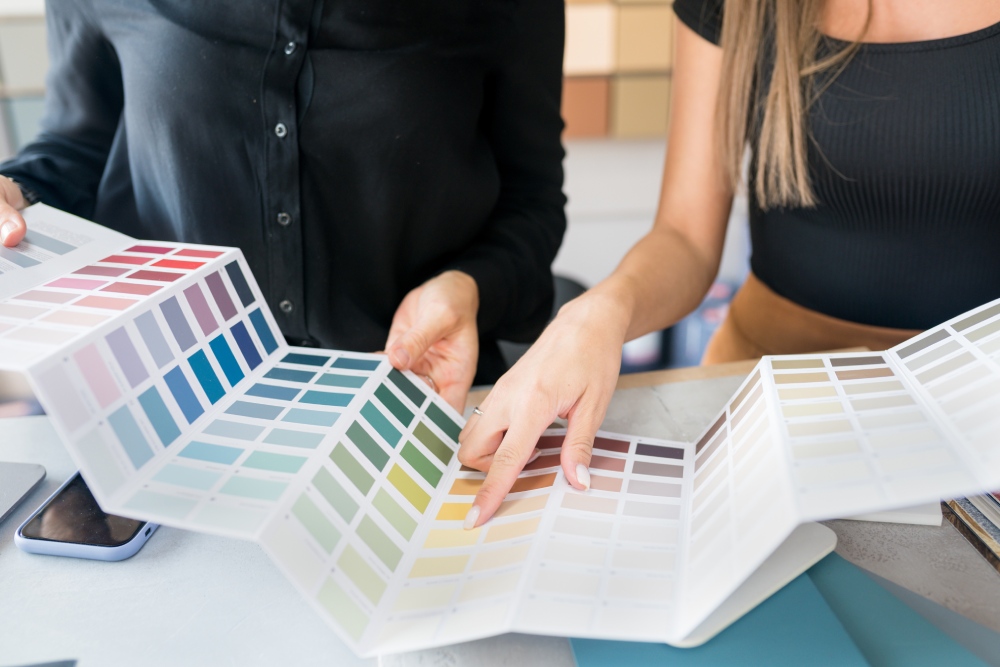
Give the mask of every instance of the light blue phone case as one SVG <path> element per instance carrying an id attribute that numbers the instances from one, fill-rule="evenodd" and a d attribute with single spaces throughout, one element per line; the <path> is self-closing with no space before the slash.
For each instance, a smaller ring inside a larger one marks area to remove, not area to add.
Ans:
<path id="1" fill-rule="evenodd" d="M 26 553 L 62 556 L 107 561 L 117 561 L 124 560 L 132 556 L 140 549 L 160 525 L 146 522 L 132 539 L 126 543 L 116 546 L 107 546 L 66 542 L 26 537 L 23 533 L 24 528 L 50 504 L 79 473 L 74 473 L 37 509 L 18 527 L 14 539 L 16 546 Z"/>

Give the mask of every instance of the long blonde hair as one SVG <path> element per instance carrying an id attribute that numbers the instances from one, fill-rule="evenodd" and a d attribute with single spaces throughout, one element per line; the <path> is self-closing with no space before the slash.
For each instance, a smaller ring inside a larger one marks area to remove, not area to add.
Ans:
<path id="1" fill-rule="evenodd" d="M 868 14 L 863 31 L 854 42 L 820 59 L 817 53 L 821 38 L 818 26 L 824 0 L 725 0 L 721 38 L 723 64 L 717 117 L 719 144 L 722 162 L 734 187 L 740 182 L 743 156 L 748 139 L 754 138 L 755 194 L 760 207 L 813 207 L 817 202 L 809 175 L 807 150 L 810 137 L 807 121 L 809 107 L 822 91 L 814 85 L 815 74 L 833 72 L 825 81 L 824 88 L 842 71 L 857 48 L 871 18 L 871 0 L 868 0 Z M 756 107 L 761 91 L 756 88 L 769 79 L 770 83 L 760 111 Z M 751 125 L 760 120 L 759 131 L 751 134 Z M 773 67 L 768 78 L 762 69 L 769 64 Z"/>

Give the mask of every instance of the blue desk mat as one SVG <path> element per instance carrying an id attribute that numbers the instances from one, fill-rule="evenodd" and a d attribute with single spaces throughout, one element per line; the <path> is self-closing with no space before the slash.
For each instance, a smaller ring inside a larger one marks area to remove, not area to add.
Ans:
<path id="1" fill-rule="evenodd" d="M 678 665 L 689 667 L 763 665 L 774 667 L 804 665 L 902 665 L 914 667 L 947 665 L 951 667 L 981 666 L 987 664 L 873 580 L 863 571 L 835 554 L 831 554 L 700 648 L 681 649 L 662 644 L 573 639 L 571 643 L 579 667 Z"/>

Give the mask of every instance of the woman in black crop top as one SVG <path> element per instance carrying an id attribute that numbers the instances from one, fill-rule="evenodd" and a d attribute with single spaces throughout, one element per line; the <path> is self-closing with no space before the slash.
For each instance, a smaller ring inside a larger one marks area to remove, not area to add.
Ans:
<path id="1" fill-rule="evenodd" d="M 858 345 L 880 349 L 1000 295 L 1000 2 L 993 0 L 700 0 L 674 0 L 678 19 L 669 145 L 660 204 L 653 230 L 630 251 L 612 276 L 564 308 L 531 350 L 497 385 L 463 432 L 460 461 L 490 472 L 465 524 L 478 526 L 492 515 L 530 454 L 540 432 L 558 416 L 570 420 L 562 455 L 563 472 L 576 488 L 588 488 L 592 441 L 614 389 L 623 342 L 674 323 L 698 305 L 716 275 L 736 180 L 733 167 L 748 142 L 751 152 L 749 176 L 752 272 L 706 355 L 712 361 Z"/>

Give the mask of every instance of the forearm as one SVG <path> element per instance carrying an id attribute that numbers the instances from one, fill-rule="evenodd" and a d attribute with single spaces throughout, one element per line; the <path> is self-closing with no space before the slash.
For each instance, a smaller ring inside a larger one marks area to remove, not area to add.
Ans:
<path id="1" fill-rule="evenodd" d="M 647 234 L 628 252 L 614 272 L 585 295 L 567 306 L 575 317 L 591 311 L 594 326 L 609 327 L 620 332 L 624 342 L 670 326 L 698 307 L 713 280 L 718 266 L 718 259 L 703 256 L 682 234 L 670 228 L 658 228 Z"/>

